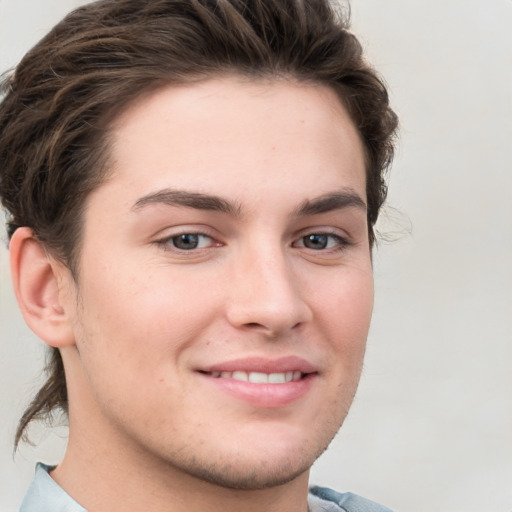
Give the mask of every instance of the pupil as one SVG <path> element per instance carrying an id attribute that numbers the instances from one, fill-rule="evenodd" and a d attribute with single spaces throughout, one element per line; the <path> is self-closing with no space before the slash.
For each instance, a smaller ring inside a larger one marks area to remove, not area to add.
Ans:
<path id="1" fill-rule="evenodd" d="M 326 235 L 312 234 L 304 237 L 304 245 L 309 248 L 314 249 L 324 249 L 327 245 L 328 241 Z"/>
<path id="2" fill-rule="evenodd" d="M 173 242 L 176 248 L 187 250 L 188 249 L 194 249 L 198 246 L 198 242 L 199 238 L 197 234 L 183 234 L 173 238 Z"/>

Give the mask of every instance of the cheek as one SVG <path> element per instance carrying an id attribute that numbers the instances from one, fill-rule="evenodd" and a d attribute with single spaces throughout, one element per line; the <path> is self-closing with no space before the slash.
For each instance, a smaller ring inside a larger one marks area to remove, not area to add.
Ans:
<path id="1" fill-rule="evenodd" d="M 373 277 L 370 269 L 366 270 L 354 271 L 345 276 L 330 287 L 328 293 L 323 294 L 323 299 L 317 307 L 317 314 L 320 319 L 318 323 L 324 327 L 326 336 L 331 342 L 330 347 L 334 352 L 333 356 L 343 360 L 346 365 L 360 367 L 362 363 L 373 307 Z"/>
<path id="2" fill-rule="evenodd" d="M 176 360 L 194 337 L 209 321 L 213 307 L 211 294 L 206 294 L 203 285 L 201 294 L 194 283 L 176 273 L 158 271 L 142 273 L 140 269 L 124 267 L 93 273 L 93 269 L 87 269 L 88 273 L 84 272 L 79 301 L 81 305 L 79 318 L 80 334 L 76 337 L 79 348 L 91 353 L 91 357 L 110 361 L 114 360 L 121 369 L 136 366 L 138 371 L 149 370 L 164 361 Z M 95 275 L 95 279 L 86 279 L 90 275 Z M 101 279 L 96 278 L 101 274 Z"/>
<path id="3" fill-rule="evenodd" d="M 116 275 L 112 272 L 104 279 L 86 280 L 84 275 L 84 286 L 80 289 L 79 308 L 75 331 L 82 369 L 87 378 L 88 386 L 102 414 L 123 417 L 123 410 L 133 407 L 143 411 L 160 401 L 168 394 L 176 374 L 176 361 L 186 346 L 191 323 L 190 310 L 178 292 L 172 293 L 164 283 L 148 279 L 144 281 L 121 279 L 121 271 Z"/>

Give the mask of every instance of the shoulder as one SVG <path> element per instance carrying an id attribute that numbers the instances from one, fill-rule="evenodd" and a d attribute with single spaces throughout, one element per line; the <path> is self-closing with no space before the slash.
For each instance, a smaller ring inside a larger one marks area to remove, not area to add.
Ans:
<path id="1" fill-rule="evenodd" d="M 310 511 L 313 512 L 327 511 L 331 512 L 331 508 L 326 510 L 325 503 L 333 505 L 332 512 L 339 510 L 346 512 L 392 512 L 391 509 L 370 500 L 349 492 L 341 493 L 328 488 L 314 486 L 310 488 Z"/>

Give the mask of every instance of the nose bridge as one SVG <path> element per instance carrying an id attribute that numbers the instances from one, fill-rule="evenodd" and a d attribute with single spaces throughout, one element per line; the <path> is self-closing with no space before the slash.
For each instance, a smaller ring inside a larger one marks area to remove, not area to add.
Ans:
<path id="1" fill-rule="evenodd" d="M 306 321 L 309 317 L 310 311 L 304 299 L 302 290 L 293 269 L 292 262 L 283 245 L 279 240 L 273 242 L 261 240 L 242 249 L 238 263 L 229 306 L 229 318 L 231 323 L 239 327 L 243 326 L 261 330 L 274 335 L 284 332 Z"/>

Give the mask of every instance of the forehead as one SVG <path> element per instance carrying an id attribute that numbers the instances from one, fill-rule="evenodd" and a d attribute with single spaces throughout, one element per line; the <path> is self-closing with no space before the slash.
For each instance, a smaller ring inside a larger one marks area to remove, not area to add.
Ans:
<path id="1" fill-rule="evenodd" d="M 258 196 L 270 187 L 292 190 L 300 184 L 318 195 L 348 185 L 365 197 L 364 152 L 358 133 L 335 91 L 328 87 L 281 80 L 250 81 L 235 77 L 214 79 L 189 85 L 170 85 L 143 97 L 126 109 L 112 125 L 112 144 L 113 182 L 142 195 L 170 186 L 205 192 L 222 188 L 228 194 L 242 195 L 248 192 Z"/>

